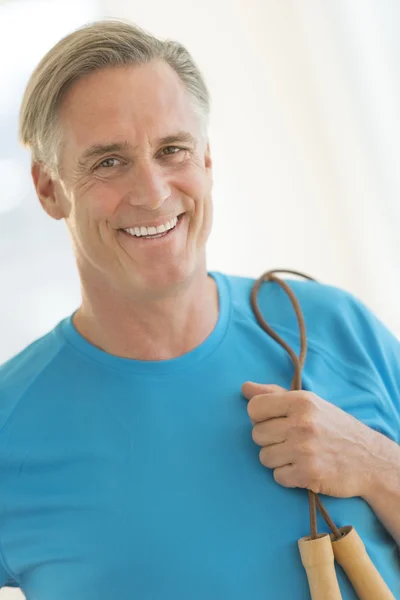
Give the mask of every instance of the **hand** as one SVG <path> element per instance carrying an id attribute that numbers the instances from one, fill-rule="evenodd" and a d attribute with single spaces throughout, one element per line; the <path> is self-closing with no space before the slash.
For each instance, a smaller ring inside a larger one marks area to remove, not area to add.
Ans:
<path id="1" fill-rule="evenodd" d="M 364 496 L 373 482 L 373 448 L 379 434 L 336 406 L 324 400 L 313 393 L 304 391 L 288 391 L 278 385 L 266 385 L 247 382 L 242 385 L 242 393 L 248 401 L 248 413 L 253 425 L 252 436 L 255 443 L 262 447 L 259 455 L 261 463 L 265 466 L 274 470 L 274 478 L 281 486 L 306 488 L 318 493 L 338 497 Z"/>

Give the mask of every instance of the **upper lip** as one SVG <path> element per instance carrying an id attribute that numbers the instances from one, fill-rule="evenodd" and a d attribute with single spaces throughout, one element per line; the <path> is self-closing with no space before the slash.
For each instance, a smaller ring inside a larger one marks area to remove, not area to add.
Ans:
<path id="1" fill-rule="evenodd" d="M 185 213 L 181 213 L 179 214 L 175 214 L 172 216 L 166 217 L 162 217 L 149 223 L 142 223 L 138 224 L 130 225 L 126 227 L 122 227 L 119 229 L 132 229 L 136 227 L 160 227 L 158 226 L 164 225 L 169 221 L 173 220 L 174 218 L 179 217 Z"/>

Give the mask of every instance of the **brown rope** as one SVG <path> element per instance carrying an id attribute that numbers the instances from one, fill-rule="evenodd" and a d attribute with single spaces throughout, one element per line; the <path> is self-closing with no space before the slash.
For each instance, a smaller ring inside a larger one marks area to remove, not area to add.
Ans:
<path id="1" fill-rule="evenodd" d="M 287 351 L 291 358 L 295 369 L 291 387 L 292 391 L 302 389 L 302 371 L 306 359 L 307 351 L 307 338 L 304 317 L 297 299 L 292 290 L 285 282 L 273 274 L 283 272 L 297 275 L 312 281 L 316 280 L 302 273 L 292 270 L 276 269 L 264 273 L 255 283 L 251 292 L 251 305 L 257 319 L 261 327 L 276 341 Z M 292 348 L 269 327 L 262 315 L 257 302 L 257 294 L 260 287 L 264 281 L 273 281 L 282 287 L 289 297 L 296 314 L 300 333 L 300 353 L 298 357 Z M 318 535 L 316 509 L 317 507 L 336 539 L 339 539 L 342 535 L 327 511 L 318 495 L 311 490 L 308 490 L 308 494 L 310 513 L 310 521 L 311 539 L 316 539 Z"/>

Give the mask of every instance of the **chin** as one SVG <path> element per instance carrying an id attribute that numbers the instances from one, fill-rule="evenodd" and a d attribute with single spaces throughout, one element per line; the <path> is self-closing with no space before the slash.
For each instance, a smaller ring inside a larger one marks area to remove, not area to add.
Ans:
<path id="1" fill-rule="evenodd" d="M 152 294 L 173 293 L 189 286 L 198 275 L 203 272 L 203 261 L 201 261 L 202 264 L 182 262 L 180 265 L 161 265 L 149 271 L 142 273 L 138 276 L 140 280 L 135 277 L 136 285 L 140 287 L 144 295 Z M 205 264 L 204 271 L 206 275 Z"/>

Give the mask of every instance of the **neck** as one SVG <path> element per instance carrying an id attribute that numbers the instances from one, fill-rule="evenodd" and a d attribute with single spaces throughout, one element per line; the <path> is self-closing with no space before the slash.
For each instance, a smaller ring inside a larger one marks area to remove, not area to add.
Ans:
<path id="1" fill-rule="evenodd" d="M 194 349 L 208 337 L 216 325 L 219 312 L 217 287 L 215 281 L 207 275 L 207 271 L 204 269 L 190 280 L 175 288 L 173 292 L 146 301 L 123 297 L 109 290 L 103 294 L 82 284 L 82 304 L 73 317 L 73 323 L 78 332 L 91 343 L 106 352 L 120 357 L 141 360 L 166 360 L 178 357 Z"/>

